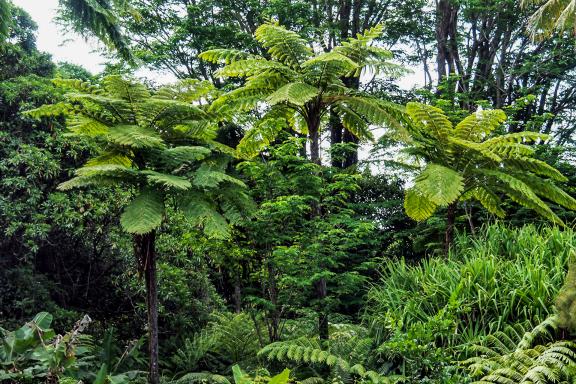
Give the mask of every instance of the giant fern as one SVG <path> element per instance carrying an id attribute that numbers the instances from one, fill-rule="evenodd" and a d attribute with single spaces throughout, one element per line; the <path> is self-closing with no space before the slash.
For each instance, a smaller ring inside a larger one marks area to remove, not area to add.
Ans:
<path id="1" fill-rule="evenodd" d="M 100 151 L 75 172 L 75 177 L 59 185 L 60 190 L 92 186 L 119 186 L 135 193 L 135 197 L 126 207 L 120 218 L 122 228 L 134 236 L 134 248 L 139 270 L 145 277 L 147 296 L 151 359 L 149 381 L 155 384 L 159 382 L 157 347 L 157 305 L 155 259 L 155 232 L 163 223 L 167 205 L 182 210 L 191 223 L 210 237 L 229 237 L 229 224 L 237 223 L 250 203 L 242 182 L 227 173 L 231 149 L 215 141 L 217 125 L 211 115 L 200 106 L 200 100 L 210 94 L 210 87 L 198 83 L 188 82 L 166 87 L 154 92 L 142 84 L 116 76 L 107 76 L 98 86 L 74 80 L 60 80 L 56 84 L 66 89 L 65 102 L 41 107 L 28 113 L 34 117 L 65 115 L 70 129 L 69 134 L 93 141 Z"/>
<path id="2" fill-rule="evenodd" d="M 267 108 L 263 117 L 251 127 L 242 140 L 238 148 L 239 154 L 246 157 L 254 156 L 274 139 L 281 129 L 290 128 L 301 134 L 307 134 L 310 140 L 312 161 L 320 163 L 320 134 L 327 112 L 331 110 L 339 116 L 347 130 L 361 139 L 372 139 L 367 127 L 370 123 L 398 127 L 403 115 L 402 109 L 391 103 L 386 103 L 345 86 L 342 78 L 349 76 L 359 77 L 363 70 L 381 71 L 395 68 L 389 61 L 393 55 L 388 51 L 372 46 L 373 40 L 382 34 L 382 27 L 375 27 L 343 43 L 329 52 L 315 53 L 298 34 L 275 24 L 268 23 L 260 26 L 255 33 L 256 40 L 268 51 L 270 59 L 236 51 L 218 49 L 203 52 L 199 58 L 217 64 L 226 64 L 218 72 L 219 76 L 245 79 L 243 86 L 226 93 L 213 103 L 210 110 L 231 118 L 239 112 L 260 111 L 259 106 L 265 103 Z"/>
<path id="3" fill-rule="evenodd" d="M 531 209 L 554 223 L 564 224 L 544 200 L 557 204 L 572 210 L 576 210 L 576 200 L 555 184 L 567 179 L 553 167 L 533 157 L 534 151 L 528 144 L 547 139 L 547 135 L 531 132 L 523 132 L 500 135 L 492 134 L 507 118 L 501 110 L 481 110 L 466 117 L 454 126 L 441 109 L 418 103 L 409 103 L 406 109 L 412 120 L 409 129 L 408 147 L 406 151 L 426 164 L 419 174 L 415 177 L 413 185 L 406 193 L 404 205 L 407 215 L 419 221 L 427 219 L 440 207 L 449 207 L 449 215 L 454 215 L 454 208 L 458 201 L 466 200 L 478 202 L 484 209 L 499 217 L 503 217 L 505 213 L 501 205 L 504 196 L 521 205 Z M 452 216 L 449 220 L 446 241 L 450 243 Z"/>

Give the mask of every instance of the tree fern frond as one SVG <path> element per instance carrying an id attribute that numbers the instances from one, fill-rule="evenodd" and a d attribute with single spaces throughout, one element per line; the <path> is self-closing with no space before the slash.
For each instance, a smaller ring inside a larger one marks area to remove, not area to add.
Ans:
<path id="1" fill-rule="evenodd" d="M 192 187 L 192 183 L 185 178 L 178 176 L 159 172 L 150 170 L 146 170 L 139 172 L 144 175 L 145 175 L 149 183 L 168 188 L 172 188 L 178 190 L 187 190 Z"/>
<path id="2" fill-rule="evenodd" d="M 107 136 L 108 141 L 121 146 L 131 147 L 140 149 L 145 148 L 149 149 L 152 148 L 163 148 L 165 145 L 161 137 L 152 129 L 134 125 L 117 125 L 112 129 L 110 130 Z"/>
<path id="3" fill-rule="evenodd" d="M 164 198 L 162 194 L 157 191 L 150 188 L 147 188 L 142 190 L 138 196 L 126 207 L 120 218 L 120 223 L 125 231 L 132 234 L 145 234 L 150 232 L 159 227 L 163 219 L 164 213 Z"/>
<path id="4" fill-rule="evenodd" d="M 296 33 L 288 30 L 278 25 L 270 23 L 266 23 L 258 27 L 255 32 L 256 39 L 261 43 L 263 47 L 268 49 L 268 53 L 277 60 L 293 68 L 300 68 L 301 63 L 311 56 L 312 52 L 305 40 Z"/>
<path id="5" fill-rule="evenodd" d="M 407 215 L 413 219 L 417 221 L 422 221 L 430 217 L 436 211 L 437 205 L 431 201 L 423 194 L 416 188 L 412 188 L 407 190 L 405 194 L 404 207 Z"/>
<path id="6" fill-rule="evenodd" d="M 418 190 L 420 194 L 424 196 L 426 200 L 431 202 L 437 206 L 446 206 L 456 201 L 463 191 L 464 185 L 464 179 L 459 173 L 449 168 L 436 164 L 431 163 L 427 165 L 423 171 L 415 178 L 415 183 L 413 188 Z"/>
<path id="7" fill-rule="evenodd" d="M 297 77 L 297 73 L 289 67 L 279 62 L 262 59 L 247 59 L 233 62 L 218 70 L 215 75 L 221 77 L 249 77 L 257 75 L 264 71 L 275 72 L 282 75 L 285 79 L 291 79 Z"/>
<path id="8" fill-rule="evenodd" d="M 524 171 L 528 171 L 532 173 L 532 174 L 544 176 L 557 181 L 564 182 L 569 180 L 563 175 L 557 169 L 542 161 L 537 159 L 525 157 L 512 157 L 505 160 L 505 163 L 519 170 Z"/>
<path id="9" fill-rule="evenodd" d="M 59 102 L 59 103 L 43 105 L 37 108 L 25 111 L 24 114 L 33 117 L 31 118 L 39 119 L 45 117 L 57 117 L 63 115 L 67 115 L 70 111 L 72 109 L 71 105 L 65 102 Z"/>
<path id="10" fill-rule="evenodd" d="M 241 60 L 252 59 L 258 59 L 261 57 L 246 52 L 234 49 L 214 49 L 206 51 L 199 54 L 198 57 L 203 60 L 215 64 L 230 64 L 237 61 Z"/>
<path id="11" fill-rule="evenodd" d="M 484 110 L 471 114 L 458 123 L 454 129 L 454 136 L 460 139 L 470 141 L 477 141 L 481 138 L 489 134 L 501 125 L 506 119 L 506 114 L 501 110 Z"/>
<path id="12" fill-rule="evenodd" d="M 461 199 L 465 201 L 470 198 L 477 200 L 487 211 L 501 218 L 505 217 L 505 213 L 501 207 L 501 200 L 496 194 L 489 190 L 481 186 L 477 186 L 467 192 L 463 194 Z"/>
<path id="13" fill-rule="evenodd" d="M 240 157 L 245 158 L 250 158 L 255 156 L 265 147 L 270 144 L 281 131 L 288 126 L 287 120 L 280 118 L 263 118 L 255 126 L 247 131 L 237 147 L 237 151 Z"/>
<path id="14" fill-rule="evenodd" d="M 302 106 L 315 97 L 319 96 L 320 90 L 308 84 L 300 82 L 293 82 L 285 85 L 276 90 L 276 91 L 268 96 L 267 101 L 272 105 L 283 103 L 288 103 L 297 106 Z"/>
<path id="15" fill-rule="evenodd" d="M 444 114 L 441 109 L 420 103 L 411 102 L 406 105 L 406 111 L 412 118 L 416 124 L 417 124 L 423 129 L 441 140 L 447 139 L 453 129 L 452 124 Z"/>
<path id="16" fill-rule="evenodd" d="M 117 165 L 122 166 L 127 168 L 131 168 L 133 164 L 132 160 L 124 154 L 116 152 L 108 152 L 102 155 L 89 159 L 85 165 L 85 166 L 89 167 L 103 165 Z"/>

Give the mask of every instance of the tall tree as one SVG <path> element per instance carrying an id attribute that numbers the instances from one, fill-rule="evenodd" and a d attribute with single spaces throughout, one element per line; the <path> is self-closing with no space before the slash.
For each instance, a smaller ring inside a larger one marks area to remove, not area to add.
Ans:
<path id="1" fill-rule="evenodd" d="M 576 210 L 576 200 L 554 183 L 568 181 L 560 172 L 548 164 L 533 157 L 534 149 L 526 144 L 549 139 L 546 135 L 533 132 L 523 132 L 500 135 L 494 134 L 507 118 L 502 110 L 481 110 L 466 117 L 454 126 L 441 109 L 418 103 L 408 103 L 407 111 L 412 120 L 408 153 L 425 162 L 424 168 L 414 179 L 414 185 L 406 192 L 404 205 L 407 214 L 419 222 L 432 216 L 438 207 L 447 207 L 447 225 L 445 235 L 446 251 L 452 242 L 456 209 L 459 201 L 470 200 L 477 201 L 492 214 L 502 217 L 506 214 L 501 206 L 501 195 L 505 195 L 515 202 L 532 210 L 556 224 L 565 225 L 542 199 L 558 204 L 572 210 Z"/>
<path id="2" fill-rule="evenodd" d="M 229 237 L 228 224 L 240 221 L 243 209 L 249 205 L 249 199 L 242 190 L 244 183 L 226 173 L 231 149 L 215 141 L 216 125 L 209 121 L 207 113 L 193 103 L 206 96 L 207 88 L 198 82 L 190 82 L 162 88 L 153 93 L 142 84 L 110 75 L 98 86 L 76 80 L 58 80 L 58 84 L 74 91 L 66 94 L 66 102 L 41 107 L 28 113 L 37 117 L 65 113 L 71 134 L 95 141 L 100 149 L 100 154 L 92 158 L 83 166 L 77 169 L 75 177 L 59 185 L 61 190 L 90 186 L 118 185 L 137 195 L 127 206 L 119 219 L 123 229 L 133 236 L 134 252 L 140 274 L 144 275 L 147 295 L 148 327 L 150 361 L 149 382 L 159 384 L 158 333 L 158 308 L 155 243 L 156 233 L 164 221 L 166 206 L 171 205 L 185 213 L 186 217 L 202 228 L 207 235 L 214 237 Z"/>

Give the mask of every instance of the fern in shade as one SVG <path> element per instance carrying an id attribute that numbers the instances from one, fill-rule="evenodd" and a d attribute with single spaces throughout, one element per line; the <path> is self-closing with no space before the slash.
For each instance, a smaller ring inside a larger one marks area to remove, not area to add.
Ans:
<path id="1" fill-rule="evenodd" d="M 533 157 L 534 149 L 529 144 L 542 140 L 547 140 L 548 136 L 532 132 L 523 132 L 493 136 L 494 131 L 501 126 L 507 117 L 502 110 L 481 110 L 468 116 L 454 126 L 441 109 L 418 103 L 409 103 L 406 109 L 412 121 L 410 125 L 406 152 L 427 164 L 414 179 L 413 186 L 406 192 L 404 205 L 406 213 L 415 220 L 422 221 L 433 215 L 439 207 L 448 207 L 448 225 L 446 233 L 446 246 L 451 243 L 456 204 L 460 201 L 475 201 L 488 211 L 498 217 L 504 217 L 505 213 L 502 207 L 502 197 L 507 197 L 513 201 L 532 210 L 558 225 L 565 225 L 545 201 L 557 204 L 571 210 L 576 210 L 576 200 L 561 189 L 557 184 L 567 180 L 557 169 Z"/>
<path id="2" fill-rule="evenodd" d="M 43 106 L 27 113 L 36 118 L 65 115 L 70 135 L 93 141 L 100 151 L 76 170 L 74 177 L 58 186 L 61 191 L 73 188 L 115 186 L 134 192 L 135 196 L 125 209 L 120 218 L 122 228 L 134 236 L 134 247 L 140 273 L 144 275 L 146 281 L 151 358 L 150 383 L 158 383 L 157 328 L 157 304 L 155 258 L 155 233 L 163 223 L 167 206 L 182 210 L 190 222 L 211 238 L 225 238 L 229 236 L 229 225 L 239 223 L 252 205 L 242 182 L 227 173 L 233 150 L 215 141 L 217 125 L 211 116 L 200 106 L 199 99 L 207 97 L 208 84 L 179 84 L 152 91 L 142 84 L 116 76 L 105 77 L 99 86 L 75 80 L 57 80 L 55 84 L 66 89 L 65 102 Z"/>
<path id="3" fill-rule="evenodd" d="M 261 105 L 266 105 L 263 117 L 253 124 L 238 146 L 238 153 L 244 157 L 252 157 L 274 140 L 282 129 L 290 129 L 309 138 L 311 159 L 320 164 L 320 136 L 329 112 L 333 111 L 338 115 L 346 129 L 360 139 L 369 140 L 373 139 L 369 124 L 400 127 L 403 119 L 403 109 L 395 104 L 383 101 L 347 87 L 342 79 L 346 77 L 359 77 L 363 71 L 384 72 L 396 76 L 404 71 L 390 62 L 392 55 L 389 51 L 373 46 L 373 41 L 382 34 L 382 26 L 374 27 L 336 47 L 330 52 L 315 53 L 304 39 L 294 32 L 272 23 L 259 26 L 255 33 L 255 38 L 269 54 L 268 58 L 228 49 L 216 49 L 201 53 L 199 58 L 214 64 L 226 64 L 216 74 L 221 77 L 245 79 L 244 85 L 223 95 L 214 102 L 209 111 L 231 118 L 238 113 L 260 110 Z"/>

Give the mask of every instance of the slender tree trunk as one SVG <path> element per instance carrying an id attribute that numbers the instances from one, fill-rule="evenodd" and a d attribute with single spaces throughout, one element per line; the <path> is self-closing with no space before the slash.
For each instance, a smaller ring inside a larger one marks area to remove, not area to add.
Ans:
<path id="1" fill-rule="evenodd" d="M 147 312 L 148 322 L 149 356 L 149 384 L 159 384 L 160 380 L 159 375 L 158 329 L 158 299 L 156 269 L 155 238 L 155 231 L 146 234 L 134 236 L 134 249 L 135 255 L 139 263 L 140 271 L 144 274 L 146 289 Z"/>
<path id="2" fill-rule="evenodd" d="M 235 279 L 234 288 L 233 299 L 235 311 L 236 313 L 240 313 L 242 310 L 242 292 L 240 278 Z"/>
<path id="3" fill-rule="evenodd" d="M 319 336 L 320 340 L 329 340 L 329 318 L 327 309 L 325 306 L 325 300 L 327 296 L 327 283 L 325 278 L 320 278 L 315 284 L 318 301 L 318 318 Z"/>
<path id="4" fill-rule="evenodd" d="M 447 211 L 447 224 L 445 233 L 444 252 L 447 254 L 453 242 L 454 232 L 454 227 L 456 212 L 456 203 L 453 203 L 448 206 Z"/>
<path id="5" fill-rule="evenodd" d="M 310 151 L 311 161 L 317 164 L 321 165 L 320 150 L 320 142 L 319 121 L 317 125 L 313 125 L 309 124 L 310 147 Z"/>

